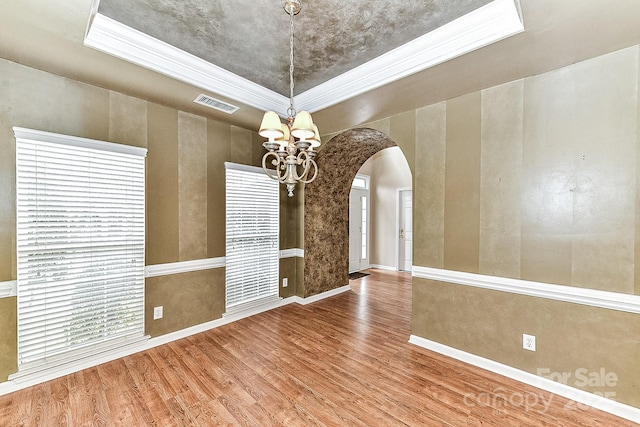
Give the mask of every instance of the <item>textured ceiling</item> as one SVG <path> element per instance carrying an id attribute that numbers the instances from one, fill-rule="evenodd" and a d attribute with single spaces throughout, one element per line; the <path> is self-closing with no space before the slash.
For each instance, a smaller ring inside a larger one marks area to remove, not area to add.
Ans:
<path id="1" fill-rule="evenodd" d="M 104 15 L 283 95 L 288 96 L 289 17 L 282 7 L 281 0 L 101 0 L 98 12 Z M 302 1 L 302 10 L 295 18 L 295 94 L 301 93 L 433 30 L 490 2 L 490 0 L 408 0 L 353 0 L 349 2 L 334 0 Z"/>

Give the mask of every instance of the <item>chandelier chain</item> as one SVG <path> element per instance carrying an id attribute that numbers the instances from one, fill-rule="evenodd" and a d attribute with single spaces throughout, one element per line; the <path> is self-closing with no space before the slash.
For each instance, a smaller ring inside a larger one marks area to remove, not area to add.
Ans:
<path id="1" fill-rule="evenodd" d="M 291 6 L 288 11 L 290 16 L 290 36 L 289 40 L 290 44 L 290 65 L 289 69 L 290 85 L 290 105 L 287 111 L 289 118 L 294 117 L 296 114 L 293 98 L 294 98 L 294 10 Z"/>
<path id="2" fill-rule="evenodd" d="M 289 76 L 290 102 L 287 112 L 288 116 L 287 123 L 283 124 L 275 111 L 265 111 L 259 130 L 260 136 L 267 138 L 263 145 L 267 152 L 262 159 L 262 167 L 267 176 L 286 185 L 288 196 L 292 198 L 296 183 L 307 184 L 313 182 L 318 174 L 318 166 L 315 159 L 317 153 L 314 148 L 319 147 L 321 143 L 318 128 L 313 122 L 308 111 L 297 113 L 294 107 L 294 16 L 301 10 L 301 0 L 283 0 L 282 4 L 290 19 L 289 31 Z"/>

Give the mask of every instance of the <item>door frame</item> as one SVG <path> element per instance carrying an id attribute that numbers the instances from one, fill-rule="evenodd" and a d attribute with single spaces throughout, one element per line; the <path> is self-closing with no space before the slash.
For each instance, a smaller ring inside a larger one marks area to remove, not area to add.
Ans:
<path id="1" fill-rule="evenodd" d="M 395 241 L 396 249 L 395 251 L 396 255 L 396 271 L 401 271 L 400 266 L 400 247 L 401 243 L 400 232 L 400 225 L 402 212 L 401 211 L 402 207 L 401 198 L 401 191 L 412 191 L 412 203 L 413 201 L 413 196 L 412 187 L 402 187 L 400 188 L 396 188 L 396 243 Z"/>
<path id="2" fill-rule="evenodd" d="M 366 262 L 363 266 L 362 261 L 361 244 L 360 242 L 358 253 L 359 251 L 358 261 L 359 265 L 358 269 L 351 271 L 351 253 L 352 249 L 350 234 L 348 239 L 349 241 L 349 273 L 365 269 L 370 268 L 371 228 L 371 193 L 370 188 L 371 176 L 364 174 L 356 174 L 349 193 L 349 233 L 351 230 L 351 197 L 354 190 L 360 193 L 358 197 L 360 200 L 359 204 L 361 210 L 362 204 L 361 199 L 362 195 L 366 195 L 367 200 L 366 213 L 367 214 L 366 223 L 367 228 L 366 231 Z M 364 185 L 355 187 L 353 185 L 356 179 L 360 179 L 364 181 Z M 361 229 L 359 241 L 362 242 L 362 231 Z"/>

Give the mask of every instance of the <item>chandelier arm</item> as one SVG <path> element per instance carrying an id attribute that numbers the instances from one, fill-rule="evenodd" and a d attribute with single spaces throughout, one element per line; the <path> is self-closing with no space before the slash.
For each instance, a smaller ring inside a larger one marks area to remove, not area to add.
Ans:
<path id="1" fill-rule="evenodd" d="M 297 174 L 297 168 L 294 172 L 293 175 L 296 181 L 300 181 L 305 178 L 309 171 L 310 165 L 308 161 L 308 157 L 304 151 L 302 151 L 297 154 L 296 161 L 297 165 L 300 165 L 304 168 L 301 174 Z"/>
<path id="2" fill-rule="evenodd" d="M 283 181 L 283 175 L 281 174 L 281 170 L 283 167 L 283 162 L 276 152 L 271 151 L 264 154 L 262 161 L 262 165 L 263 169 L 268 177 L 274 180 L 278 181 L 282 183 Z M 272 172 L 275 170 L 267 168 L 267 162 L 269 157 L 273 156 L 274 158 L 270 163 L 275 166 L 276 166 L 275 173 Z"/>
<path id="3" fill-rule="evenodd" d="M 296 180 L 306 184 L 312 182 L 316 177 L 318 172 L 318 168 L 317 164 L 314 159 L 311 158 L 306 151 L 303 151 L 298 154 L 297 159 L 297 163 L 303 166 L 303 171 L 299 176 L 297 172 L 298 171 L 294 171 L 294 176 Z M 306 179 L 310 171 L 312 166 L 314 171 L 312 178 Z"/>
<path id="4" fill-rule="evenodd" d="M 306 184 L 309 183 L 313 182 L 317 176 L 318 172 L 318 168 L 317 164 L 314 160 L 310 158 L 306 160 L 307 164 L 307 168 L 305 168 L 305 172 L 301 178 L 300 177 L 299 181 Z M 306 178 L 311 169 L 311 166 L 313 166 L 313 170 L 314 172 L 311 178 L 307 179 Z"/>

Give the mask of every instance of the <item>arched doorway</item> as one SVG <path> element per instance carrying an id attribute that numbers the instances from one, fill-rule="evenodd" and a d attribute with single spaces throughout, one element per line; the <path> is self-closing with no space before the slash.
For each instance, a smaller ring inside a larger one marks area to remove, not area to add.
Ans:
<path id="1" fill-rule="evenodd" d="M 320 171 L 316 181 L 305 186 L 304 221 L 304 248 L 305 252 L 304 273 L 304 298 L 348 284 L 348 274 L 349 194 L 352 182 L 357 172 L 366 160 L 378 151 L 398 145 L 383 132 L 368 128 L 357 128 L 342 133 L 328 141 L 318 154 L 317 161 Z"/>
<path id="2" fill-rule="evenodd" d="M 372 267 L 385 270 L 400 271 L 411 271 L 412 257 L 411 240 L 412 188 L 413 180 L 412 173 L 405 155 L 399 145 L 379 151 L 366 160 L 358 172 L 352 186 L 351 195 L 349 227 L 350 227 L 349 272 L 355 271 L 354 267 Z M 362 194 L 367 195 L 368 207 L 361 207 L 361 215 L 356 210 Z M 369 220 L 364 228 L 365 221 L 356 223 L 368 214 Z M 364 253 L 365 248 L 368 252 Z"/>

